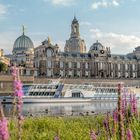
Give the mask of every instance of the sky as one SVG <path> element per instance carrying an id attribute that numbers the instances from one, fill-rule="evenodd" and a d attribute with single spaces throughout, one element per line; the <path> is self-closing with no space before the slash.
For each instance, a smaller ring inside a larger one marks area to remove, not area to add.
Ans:
<path id="1" fill-rule="evenodd" d="M 33 42 L 35 47 L 36 47 L 49 36 L 51 39 L 53 44 L 57 43 L 62 51 L 65 45 L 65 41 L 69 39 L 71 30 L 71 23 L 75 14 L 80 24 L 80 32 L 81 38 L 85 40 L 88 52 L 91 45 L 97 40 L 105 46 L 110 47 L 113 54 L 126 54 L 131 52 L 138 46 L 140 46 L 140 10 L 139 6 L 140 4 L 140 0 L 0 0 L 0 48 L 4 49 L 5 54 L 11 54 L 14 42 L 22 33 L 22 25 L 26 26 L 25 27 L 25 34 L 31 38 Z"/>

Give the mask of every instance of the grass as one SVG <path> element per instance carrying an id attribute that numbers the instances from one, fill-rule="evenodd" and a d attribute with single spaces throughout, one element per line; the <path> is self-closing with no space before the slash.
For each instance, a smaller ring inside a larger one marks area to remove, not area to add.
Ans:
<path id="1" fill-rule="evenodd" d="M 90 128 L 93 128 L 93 130 L 98 131 L 98 127 L 99 128 L 102 130 L 103 130 L 103 126 L 102 123 L 103 119 L 103 115 L 99 115 L 97 118 L 97 116 L 77 117 L 51 117 L 33 118 L 25 118 L 22 128 L 22 139 L 25 140 L 54 140 L 55 135 L 56 135 L 58 132 L 61 139 L 62 140 L 90 140 Z M 15 125 L 16 124 L 15 121 L 11 120 L 10 119 L 9 127 L 11 138 L 11 140 L 15 140 L 17 139 L 15 134 L 19 131 Z M 101 140 L 105 140 L 104 139 L 105 134 L 102 132 L 101 138 L 99 135 L 99 139 Z"/>
<path id="2" fill-rule="evenodd" d="M 22 128 L 22 139 L 25 140 L 54 140 L 55 135 L 59 132 L 59 136 L 61 140 L 90 140 L 90 129 L 95 130 L 93 131 L 98 132 L 97 140 L 107 140 L 106 136 L 106 132 L 104 127 L 103 125 L 104 115 L 97 115 L 99 116 L 95 116 L 69 117 L 44 117 L 36 118 L 30 117 L 25 118 Z M 136 140 L 140 139 L 140 122 L 138 119 L 134 118 L 132 119 L 131 120 L 130 127 L 133 133 L 134 140 Z M 18 137 L 14 134 L 17 134 L 18 130 L 18 129 L 15 124 L 16 124 L 15 121 L 17 120 L 10 120 L 9 127 L 11 138 L 11 140 L 16 140 L 17 138 Z M 114 140 L 114 138 L 111 139 Z"/>
<path id="3" fill-rule="evenodd" d="M 54 138 L 58 133 L 61 140 L 90 140 L 90 129 L 94 130 L 96 133 L 98 132 L 97 140 L 107 140 L 107 135 L 105 129 L 103 125 L 103 122 L 105 115 L 99 115 L 97 116 L 89 116 L 61 117 L 40 117 L 36 118 L 30 117 L 25 118 L 22 128 L 22 140 L 54 140 Z M 133 135 L 133 140 L 139 140 L 140 138 L 140 121 L 136 118 L 134 117 L 130 119 L 129 128 L 131 128 Z M 14 120 L 9 119 L 10 140 L 17 140 L 17 137 L 18 129 L 15 121 L 17 121 L 16 119 Z M 112 140 L 119 140 L 117 135 L 114 137 L 112 137 Z M 110 116 L 110 123 L 112 122 Z"/>

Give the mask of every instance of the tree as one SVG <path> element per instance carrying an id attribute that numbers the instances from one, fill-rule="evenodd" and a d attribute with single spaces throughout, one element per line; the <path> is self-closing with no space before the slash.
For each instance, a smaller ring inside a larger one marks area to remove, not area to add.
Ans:
<path id="1" fill-rule="evenodd" d="M 5 63 L 1 62 L 0 63 L 0 72 L 6 72 L 8 68 L 8 67 Z"/>

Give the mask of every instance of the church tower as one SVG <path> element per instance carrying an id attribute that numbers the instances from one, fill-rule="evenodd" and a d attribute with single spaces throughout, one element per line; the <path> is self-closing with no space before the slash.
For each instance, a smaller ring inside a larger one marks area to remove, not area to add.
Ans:
<path id="1" fill-rule="evenodd" d="M 78 21 L 74 15 L 74 18 L 71 25 L 71 37 L 78 37 L 76 38 L 80 37 L 79 29 L 79 25 Z"/>
<path id="2" fill-rule="evenodd" d="M 75 16 L 74 17 L 74 18 L 71 25 L 71 32 L 69 40 L 66 40 L 65 49 L 64 47 L 65 52 L 80 53 L 85 53 L 86 51 L 86 46 L 84 40 L 80 38 L 79 25 L 79 23 Z"/>

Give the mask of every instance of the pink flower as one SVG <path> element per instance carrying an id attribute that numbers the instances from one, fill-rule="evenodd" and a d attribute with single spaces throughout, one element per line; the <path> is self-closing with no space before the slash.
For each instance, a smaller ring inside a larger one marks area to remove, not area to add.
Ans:
<path id="1" fill-rule="evenodd" d="M 137 102 L 135 94 L 133 94 L 133 103 L 132 101 L 133 105 L 132 103 L 133 107 L 132 105 L 133 111 L 133 112 L 136 116 L 137 114 Z"/>
<path id="2" fill-rule="evenodd" d="M 126 134 L 127 136 L 127 140 L 133 140 L 133 134 L 131 130 L 129 129 L 127 129 Z"/>
<path id="3" fill-rule="evenodd" d="M 54 139 L 55 140 L 60 140 L 59 136 L 57 134 Z"/>
<path id="4" fill-rule="evenodd" d="M 113 116 L 114 122 L 116 122 L 117 124 L 118 120 L 118 109 L 115 109 L 113 112 Z"/>
<path id="5" fill-rule="evenodd" d="M 90 136 L 91 140 L 97 140 L 95 132 L 91 129 L 90 132 Z"/>
<path id="6" fill-rule="evenodd" d="M 13 83 L 14 89 L 14 95 L 16 100 L 16 104 L 15 105 L 17 106 L 18 118 L 18 129 L 19 127 L 18 135 L 18 139 L 21 139 L 21 135 L 20 134 L 22 130 L 22 126 L 21 128 L 22 124 L 23 116 L 21 115 L 22 111 L 23 100 L 22 97 L 23 96 L 22 83 L 19 78 L 19 69 L 14 66 L 13 68 L 12 66 L 12 71 L 13 69 L 12 73 L 14 81 Z"/>
<path id="7" fill-rule="evenodd" d="M 137 115 L 137 102 L 135 94 L 131 95 L 133 94 L 130 94 L 130 102 L 131 110 L 132 114 Z"/>
<path id="8" fill-rule="evenodd" d="M 0 136 L 1 140 L 8 140 L 9 139 L 8 126 L 8 122 L 6 118 L 2 118 L 0 121 Z"/>
<path id="9" fill-rule="evenodd" d="M 15 85 L 17 90 L 22 90 L 22 85 L 21 81 L 17 80 L 19 81 L 16 81 L 16 85 Z"/>

